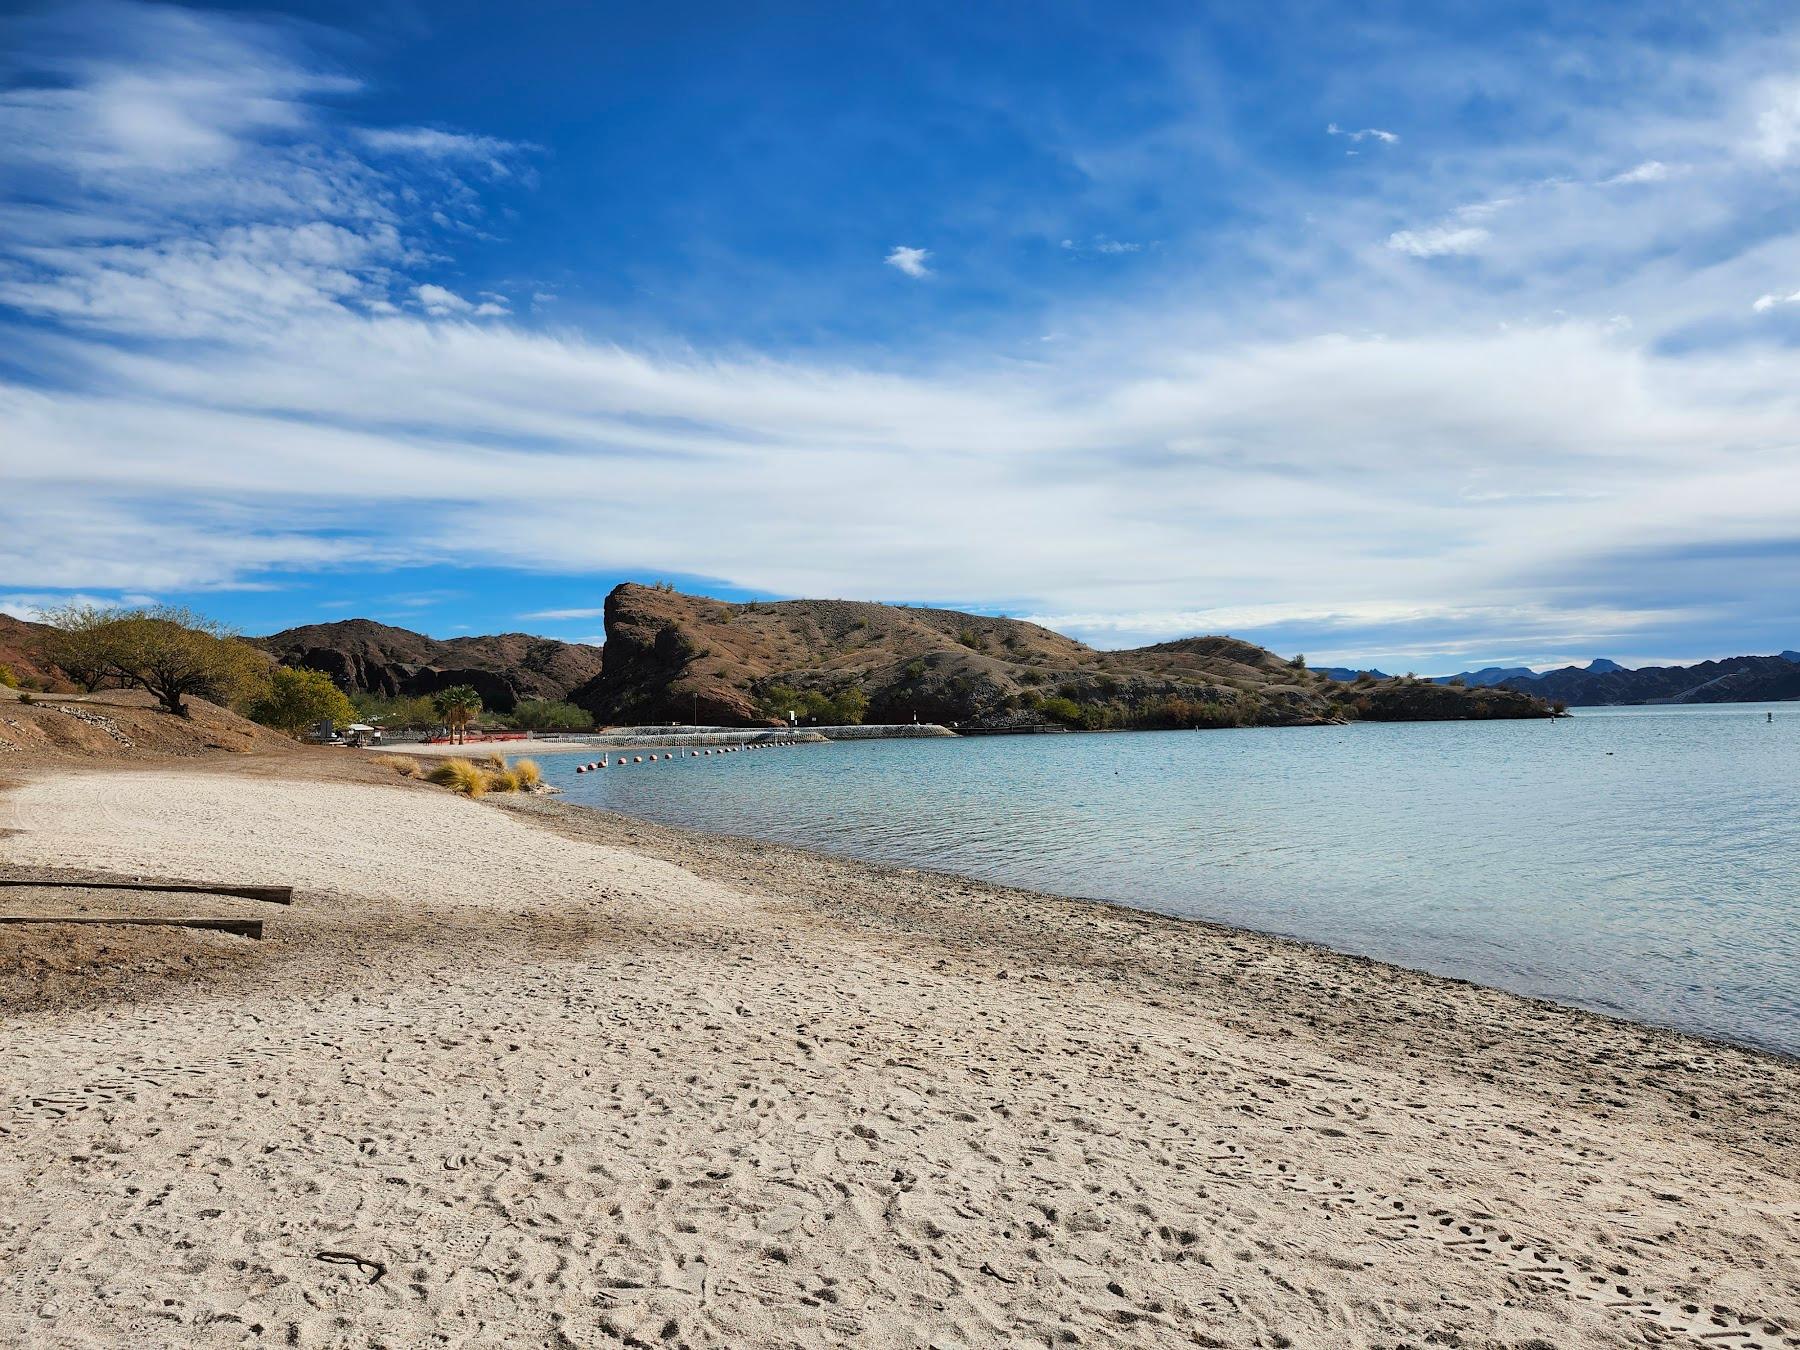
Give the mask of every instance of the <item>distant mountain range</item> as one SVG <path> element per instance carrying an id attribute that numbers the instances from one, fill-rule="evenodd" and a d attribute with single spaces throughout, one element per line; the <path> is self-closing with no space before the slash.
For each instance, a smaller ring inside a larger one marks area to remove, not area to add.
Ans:
<path id="1" fill-rule="evenodd" d="M 1752 702 L 1800 699 L 1800 651 L 1786 650 L 1774 656 L 1742 656 L 1684 666 L 1650 667 L 1633 670 L 1601 657 L 1584 666 L 1570 666 L 1543 672 L 1521 667 L 1490 667 L 1449 676 L 1432 677 L 1432 683 L 1447 685 L 1459 682 L 1469 687 L 1498 687 L 1533 693 L 1551 701 L 1577 706 L 1681 703 Z M 1324 667 L 1319 670 L 1336 680 L 1353 681 L 1363 673 L 1352 668 Z"/>

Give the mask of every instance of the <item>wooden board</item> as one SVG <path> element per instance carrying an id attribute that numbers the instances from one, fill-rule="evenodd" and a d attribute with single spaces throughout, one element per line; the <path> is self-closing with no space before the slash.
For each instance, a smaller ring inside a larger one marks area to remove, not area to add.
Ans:
<path id="1" fill-rule="evenodd" d="M 89 915 L 69 916 L 47 915 L 0 915 L 0 924 L 90 924 L 144 926 L 174 926 L 215 930 L 260 940 L 263 936 L 264 920 L 232 917 L 149 917 L 114 915 Z"/>
<path id="2" fill-rule="evenodd" d="M 237 897 L 279 904 L 292 904 L 292 886 L 272 886 L 108 880 L 74 880 L 62 878 L 41 879 L 19 878 L 0 878 L 0 886 L 49 887 L 105 890 L 109 889 L 220 895 Z"/>

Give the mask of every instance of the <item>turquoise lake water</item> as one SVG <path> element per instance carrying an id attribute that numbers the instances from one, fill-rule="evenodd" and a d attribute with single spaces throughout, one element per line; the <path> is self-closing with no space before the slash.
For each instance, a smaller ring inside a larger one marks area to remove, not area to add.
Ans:
<path id="1" fill-rule="evenodd" d="M 1571 720 L 854 742 L 691 758 L 576 776 L 577 756 L 546 756 L 545 773 L 573 802 L 676 825 L 759 838 L 1248 927 L 1578 1006 L 1800 1055 L 1800 703 L 1579 710 Z"/>

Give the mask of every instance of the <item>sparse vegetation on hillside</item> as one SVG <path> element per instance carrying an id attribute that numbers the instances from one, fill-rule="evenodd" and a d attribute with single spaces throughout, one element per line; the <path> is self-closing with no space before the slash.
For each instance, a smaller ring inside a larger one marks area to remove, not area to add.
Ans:
<path id="1" fill-rule="evenodd" d="M 860 686 L 851 685 L 831 696 L 815 689 L 801 691 L 784 684 L 774 684 L 765 688 L 757 704 L 766 719 L 786 722 L 791 711 L 800 722 L 818 725 L 856 725 L 861 723 L 866 715 L 869 701 Z"/>

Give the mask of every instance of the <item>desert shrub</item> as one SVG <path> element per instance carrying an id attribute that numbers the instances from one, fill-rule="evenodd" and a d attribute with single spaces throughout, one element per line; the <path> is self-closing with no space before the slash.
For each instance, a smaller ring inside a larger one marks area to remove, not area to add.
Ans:
<path id="1" fill-rule="evenodd" d="M 1084 720 L 1081 706 L 1067 696 L 1059 694 L 1036 699 L 1034 705 L 1036 711 L 1047 718 L 1071 727 L 1080 727 Z"/>
<path id="2" fill-rule="evenodd" d="M 905 668 L 905 673 L 908 678 L 916 680 L 922 677 L 926 671 L 926 666 L 923 660 L 912 660 Z"/>
<path id="3" fill-rule="evenodd" d="M 487 776 L 470 760 L 459 757 L 446 759 L 434 766 L 426 776 L 429 782 L 450 788 L 473 798 L 481 797 L 488 788 Z"/>
<path id="4" fill-rule="evenodd" d="M 529 731 L 583 731 L 592 729 L 595 724 L 593 716 L 585 710 L 567 702 L 548 700 L 521 700 L 508 719 L 514 727 Z"/>
<path id="5" fill-rule="evenodd" d="M 26 705 L 33 705 L 37 701 L 33 694 L 29 692 L 24 692 L 20 694 L 19 702 Z"/>
<path id="6" fill-rule="evenodd" d="M 20 681 L 10 666 L 0 664 L 0 687 L 11 688 L 20 688 Z"/>
<path id="7" fill-rule="evenodd" d="M 517 792 L 522 785 L 515 771 L 503 769 L 486 775 L 486 786 L 488 790 L 496 792 Z"/>
<path id="8" fill-rule="evenodd" d="M 515 762 L 512 769 L 521 789 L 528 790 L 535 789 L 541 784 L 542 776 L 540 767 L 533 759 L 525 758 Z"/>
<path id="9" fill-rule="evenodd" d="M 249 703 L 247 711 L 251 719 L 297 738 L 312 726 L 326 721 L 341 729 L 355 720 L 356 712 L 347 696 L 323 672 L 282 666 L 272 673 L 266 686 Z"/>
<path id="10" fill-rule="evenodd" d="M 957 639 L 960 644 L 971 649 L 978 649 L 979 641 L 975 633 L 966 627 L 958 632 Z"/>
<path id="11" fill-rule="evenodd" d="M 1019 683 L 1026 685 L 1037 685 L 1043 683 L 1047 678 L 1042 671 L 1035 669 L 1027 669 L 1018 676 Z"/>
<path id="12" fill-rule="evenodd" d="M 400 755 L 381 755 L 373 758 L 374 763 L 390 769 L 402 778 L 416 778 L 420 776 L 421 767 L 418 761 L 412 757 Z"/>

